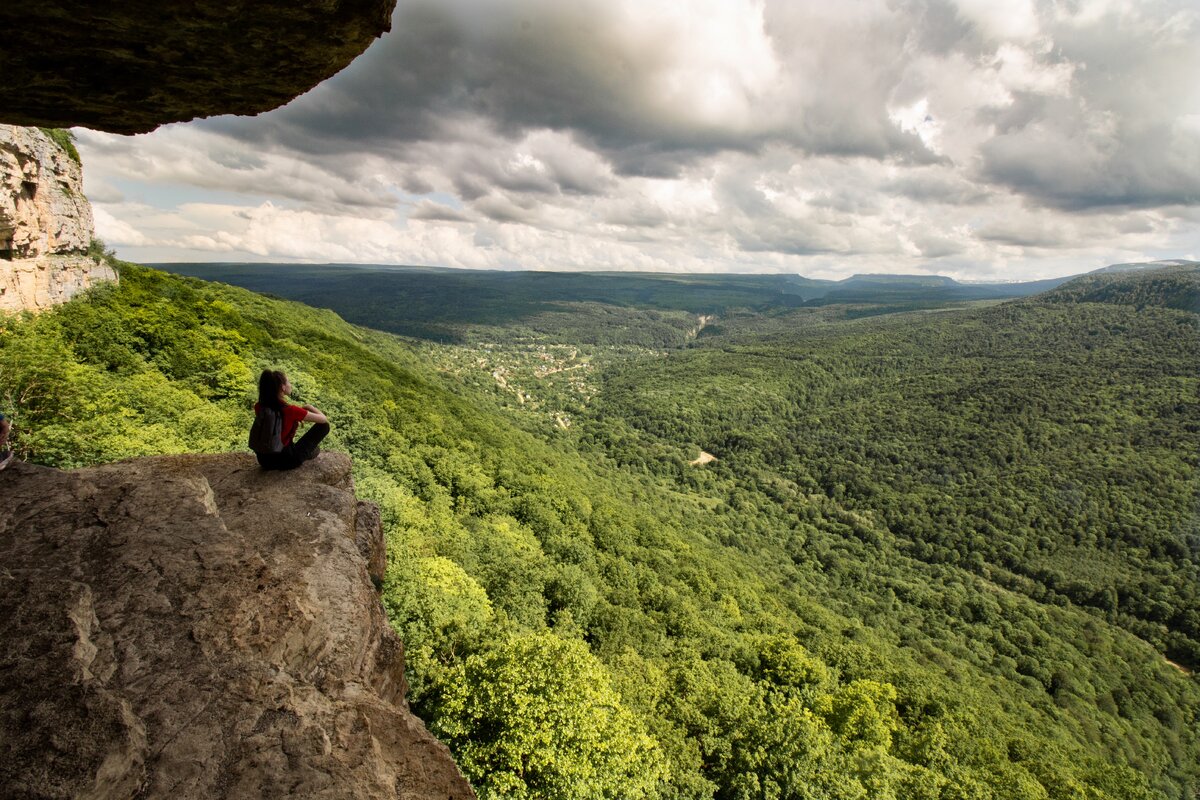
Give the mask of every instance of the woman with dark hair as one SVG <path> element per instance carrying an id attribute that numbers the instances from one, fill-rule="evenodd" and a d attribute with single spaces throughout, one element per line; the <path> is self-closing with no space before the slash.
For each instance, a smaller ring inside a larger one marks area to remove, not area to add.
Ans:
<path id="1" fill-rule="evenodd" d="M 295 468 L 319 454 L 319 444 L 331 430 L 327 417 L 315 407 L 308 405 L 297 406 L 285 402 L 293 388 L 284 372 L 276 370 L 264 370 L 260 377 L 258 399 L 254 406 L 257 419 L 268 408 L 282 421 L 279 431 L 281 449 L 275 453 L 260 449 L 256 453 L 260 465 L 265 469 L 287 470 Z M 311 428 L 297 441 L 293 440 L 300 422 L 313 423 Z"/>

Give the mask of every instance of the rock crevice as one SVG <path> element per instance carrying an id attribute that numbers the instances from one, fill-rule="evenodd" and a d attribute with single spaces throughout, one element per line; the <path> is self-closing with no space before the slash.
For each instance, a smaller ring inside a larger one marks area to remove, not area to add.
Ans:
<path id="1" fill-rule="evenodd" d="M 473 798 L 447 751 L 406 708 L 402 645 L 388 626 L 370 576 L 386 563 L 377 510 L 355 499 L 348 457 L 327 453 L 294 473 L 263 473 L 248 455 L 163 456 L 68 472 L 17 464 L 0 473 L 0 639 L 0 739 L 11 743 L 0 765 L 0 796 L 215 798 L 260 797 Z"/>

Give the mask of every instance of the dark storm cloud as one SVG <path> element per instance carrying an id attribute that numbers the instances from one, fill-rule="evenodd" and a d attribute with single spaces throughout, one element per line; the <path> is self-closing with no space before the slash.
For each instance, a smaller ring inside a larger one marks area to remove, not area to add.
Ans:
<path id="1" fill-rule="evenodd" d="M 643 65 L 616 49 L 603 27 L 597 29 L 586 8 L 563 4 L 535 17 L 533 4 L 496 8 L 480 19 L 470 20 L 461 4 L 400 3 L 393 22 L 393 33 L 376 44 L 347 70 L 288 107 L 269 115 L 266 125 L 230 118 L 206 123 L 238 138 L 266 140 L 299 152 L 320 154 L 332 151 L 393 150 L 404 143 L 458 137 L 463 115 L 486 119 L 499 132 L 513 137 L 531 128 L 578 130 L 599 147 L 616 150 L 662 141 L 655 147 L 707 149 L 738 144 L 731 137 L 682 127 L 646 104 L 638 91 Z"/>
<path id="2" fill-rule="evenodd" d="M 793 28 L 806 30 L 821 21 L 768 14 L 759 61 L 778 56 L 783 73 L 778 76 L 749 75 L 706 90 L 712 74 L 670 61 L 695 56 L 672 37 L 689 35 L 686 29 L 631 33 L 630 24 L 599 2 L 553 3 L 536 0 L 507 4 L 400 2 L 392 31 L 342 73 L 286 107 L 253 120 L 224 118 L 199 124 L 231 136 L 318 157 L 345 152 L 395 153 L 409 143 L 460 138 L 465 119 L 485 120 L 494 132 L 511 139 L 537 129 L 572 131 L 584 145 L 604 154 L 621 174 L 669 178 L 701 156 L 726 150 L 754 151 L 768 141 L 783 141 L 813 153 L 900 159 L 921 164 L 936 160 L 918 138 L 895 128 L 885 109 L 896 76 L 868 64 L 860 52 L 899 57 L 906 41 L 903 30 L 873 26 L 865 36 L 848 21 L 842 30 L 817 36 L 824 52 L 813 58 L 807 41 L 793 41 Z M 732 96 L 728 112 L 705 115 L 696 109 L 706 97 Z M 568 174 L 558 174 L 565 191 L 576 189 Z M 669 55 L 671 44 L 685 52 Z M 790 111 L 769 106 L 790 103 Z M 739 107 L 740 92 L 748 108 Z"/>
<path id="3" fill-rule="evenodd" d="M 1195 45 L 1200 26 L 1194 6 L 1190 13 L 1171 3 L 1147 3 L 1129 12 L 1128 18 L 1105 17 L 1086 25 L 1054 28 L 1055 56 L 1075 65 L 1070 94 L 1050 97 L 1033 93 L 1016 93 L 1010 106 L 995 113 L 996 135 L 981 146 L 982 177 L 1010 188 L 1043 205 L 1069 211 L 1117 207 L 1140 208 L 1200 203 L 1200 49 Z"/>
<path id="4" fill-rule="evenodd" d="M 1120 130 L 1112 133 L 1090 131 L 1083 125 L 1038 123 L 998 136 L 984 144 L 981 151 L 986 179 L 1005 185 L 1048 206 L 1071 211 L 1117 206 L 1139 208 L 1200 203 L 1200 135 L 1187 131 L 1177 131 L 1165 124 L 1143 126 L 1137 131 Z"/>
<path id="5" fill-rule="evenodd" d="M 336 260 L 352 248 L 359 258 L 479 266 L 607 265 L 708 270 L 717 261 L 737 270 L 803 268 L 876 271 L 898 259 L 934 259 L 967 273 L 974 262 L 999 275 L 1017 249 L 1068 254 L 1174 246 L 1194 250 L 1200 193 L 1200 14 L 1193 0 L 898 0 L 821 3 L 796 0 L 399 0 L 391 33 L 343 72 L 282 109 L 250 119 L 223 118 L 167 128 L 132 145 L 98 135 L 80 137 L 101 179 L 134 195 L 140 180 L 209 190 L 188 212 L 205 240 L 261 255 L 287 243 L 289 256 Z M 116 202 L 105 224 L 130 240 L 177 241 L 173 220 L 147 212 L 125 226 Z M 250 221 L 222 208 L 230 192 L 254 198 Z M 206 233 L 227 218 L 239 232 Z"/>

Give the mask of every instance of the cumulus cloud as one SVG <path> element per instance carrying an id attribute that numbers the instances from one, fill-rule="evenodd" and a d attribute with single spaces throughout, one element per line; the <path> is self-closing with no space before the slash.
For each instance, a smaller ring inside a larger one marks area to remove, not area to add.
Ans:
<path id="1" fill-rule="evenodd" d="M 396 201 L 386 179 L 377 172 L 380 163 L 369 157 L 343 157 L 324 161 L 301 158 L 287 151 L 273 152 L 213 133 L 195 125 L 178 124 L 166 126 L 152 134 L 127 137 L 78 129 L 77 142 L 88 157 L 87 177 L 90 183 L 93 170 L 101 183 L 111 183 L 112 177 L 249 195 L 266 195 L 323 208 L 355 208 L 359 214 L 392 207 Z"/>
<path id="2" fill-rule="evenodd" d="M 110 246 L 143 246 L 148 244 L 148 238 L 132 224 L 124 220 L 116 218 L 103 207 L 94 209 L 94 223 L 97 236 Z"/>
<path id="3" fill-rule="evenodd" d="M 889 194 L 897 194 L 919 203 L 956 206 L 972 206 L 986 203 L 996 194 L 986 186 L 970 180 L 955 170 L 942 167 L 927 167 L 920 169 L 909 170 L 888 177 L 881 186 L 881 190 Z"/>
<path id="4" fill-rule="evenodd" d="M 343 72 L 282 109 L 256 117 L 210 119 L 131 138 L 78 132 L 99 227 L 132 253 L 337 261 L 369 261 L 491 267 L 795 271 L 828 276 L 860 271 L 939 270 L 961 276 L 1066 271 L 1200 247 L 1195 211 L 1200 201 L 1200 14 L 1188 0 L 1014 0 L 868 0 L 845 4 L 765 0 L 582 0 L 573 4 L 544 0 L 400 0 L 389 35 Z"/>
<path id="5" fill-rule="evenodd" d="M 500 3 L 472 0 L 402 3 L 396 11 L 392 33 L 340 75 L 286 108 L 258 120 L 222 119 L 201 124 L 248 141 L 272 141 L 313 155 L 346 149 L 393 153 L 398 143 L 456 140 L 482 125 L 511 139 L 531 130 L 567 131 L 622 172 L 663 176 L 693 159 L 724 149 L 752 149 L 767 141 L 788 141 L 813 152 L 929 159 L 921 139 L 895 126 L 884 107 L 896 77 L 890 59 L 904 60 L 906 31 L 884 4 L 823 5 L 741 0 L 696 0 L 685 4 L 664 0 L 587 0 L 568 4 L 539 0 Z"/>
<path id="6" fill-rule="evenodd" d="M 954 6 L 959 16 L 978 29 L 986 38 L 1002 41 L 1027 41 L 1036 37 L 1041 30 L 1036 9 L 1032 0 L 1009 0 L 1003 3 L 997 3 L 992 0 L 955 0 Z"/>
<path id="7" fill-rule="evenodd" d="M 1194 76 L 1200 73 L 1200 11 L 1193 6 L 1160 2 L 1141 4 L 1109 4 L 1100 9 L 1094 4 L 1053 24 L 1054 45 L 1059 57 L 1078 66 L 1072 71 L 1070 93 L 1035 91 L 1031 85 L 1016 95 L 1011 106 L 996 116 L 997 135 L 980 145 L 984 178 L 1007 186 L 1042 204 L 1070 210 L 1117 206 L 1144 207 L 1200 203 L 1200 130 L 1188 123 L 1200 108 L 1200 90 Z"/>

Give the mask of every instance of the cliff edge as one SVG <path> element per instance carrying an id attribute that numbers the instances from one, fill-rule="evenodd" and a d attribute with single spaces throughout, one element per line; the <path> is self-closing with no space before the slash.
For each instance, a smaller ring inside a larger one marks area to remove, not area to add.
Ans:
<path id="1" fill-rule="evenodd" d="M 68 472 L 17 463 L 0 473 L 0 741 L 0 796 L 39 798 L 456 798 L 475 797 L 444 747 L 406 707 L 402 646 L 388 625 L 368 572 L 380 573 L 385 563 L 378 511 L 354 496 L 348 456 L 329 453 L 290 473 L 263 473 L 249 454 L 159 456 Z"/>

